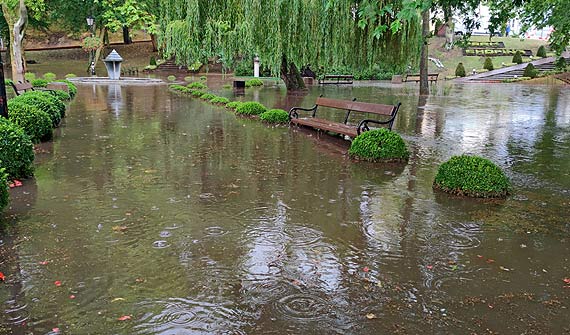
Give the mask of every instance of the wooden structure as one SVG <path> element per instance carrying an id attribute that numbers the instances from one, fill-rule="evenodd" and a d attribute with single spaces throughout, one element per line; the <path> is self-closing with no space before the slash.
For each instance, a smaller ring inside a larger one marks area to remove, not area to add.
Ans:
<path id="1" fill-rule="evenodd" d="M 52 82 L 48 84 L 46 88 L 50 91 L 59 90 L 67 92 L 69 92 L 69 88 L 67 84 L 62 82 Z"/>
<path id="2" fill-rule="evenodd" d="M 14 90 L 14 91 L 17 97 L 18 96 L 25 92 L 29 91 L 33 91 L 34 89 L 31 83 L 27 81 L 23 83 L 18 83 L 10 82 L 11 85 Z"/>
<path id="3" fill-rule="evenodd" d="M 420 74 L 407 74 L 403 79 L 404 82 L 420 82 Z M 434 83 L 432 82 L 437 82 L 439 74 L 440 73 L 430 73 L 432 74 L 428 74 L 428 81 Z"/>
<path id="4" fill-rule="evenodd" d="M 370 130 L 369 124 L 387 125 L 387 128 L 391 130 L 394 121 L 401 104 L 393 105 L 388 105 L 360 102 L 354 100 L 350 101 L 319 97 L 312 108 L 295 107 L 290 110 L 289 115 L 291 123 L 301 126 L 305 126 L 319 130 L 332 132 L 354 138 L 362 132 Z M 319 107 L 326 107 L 346 111 L 343 123 L 328 120 L 315 117 Z M 388 118 L 382 121 L 373 119 L 362 118 L 357 125 L 350 125 L 348 122 L 351 113 L 367 113 L 385 116 Z M 311 112 L 311 117 L 299 117 L 299 111 Z"/>
<path id="5" fill-rule="evenodd" d="M 353 75 L 325 75 L 323 78 L 319 79 L 319 84 L 325 85 L 328 84 L 352 84 L 354 79 Z"/>

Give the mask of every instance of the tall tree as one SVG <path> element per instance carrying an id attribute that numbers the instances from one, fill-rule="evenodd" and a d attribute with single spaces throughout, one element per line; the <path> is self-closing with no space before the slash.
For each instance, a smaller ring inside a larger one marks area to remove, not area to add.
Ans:
<path id="1" fill-rule="evenodd" d="M 298 68 L 309 64 L 313 67 L 359 69 L 367 69 L 377 64 L 385 64 L 402 69 L 411 63 L 416 64 L 419 47 L 418 32 L 418 20 L 403 22 L 397 32 L 378 31 L 366 22 L 389 24 L 392 19 L 388 10 L 380 13 L 374 11 L 360 12 L 361 4 L 368 1 L 340 0 L 233 0 L 229 1 L 215 0 L 166 0 L 161 3 L 160 25 L 161 33 L 159 42 L 166 57 L 174 57 L 180 64 L 191 64 L 198 60 L 205 63 L 213 58 L 232 66 L 235 60 L 250 59 L 257 54 L 273 74 L 280 75 L 290 90 L 304 87 L 298 75 Z M 396 7 L 400 6 L 401 0 L 385 0 Z"/>

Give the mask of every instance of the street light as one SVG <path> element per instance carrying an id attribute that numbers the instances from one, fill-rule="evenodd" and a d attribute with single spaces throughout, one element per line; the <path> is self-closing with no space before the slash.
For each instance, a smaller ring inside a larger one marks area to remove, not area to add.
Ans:
<path id="1" fill-rule="evenodd" d="M 95 75 L 95 61 L 94 50 L 90 50 L 90 54 L 89 56 L 90 60 L 89 64 L 89 68 L 88 72 L 93 76 Z M 91 37 L 93 37 L 94 33 L 93 31 L 95 18 L 91 15 L 89 15 L 86 19 L 89 29 Z"/>
<path id="2" fill-rule="evenodd" d="M 6 118 L 8 118 L 7 100 L 6 93 L 5 81 L 4 72 L 4 64 L 2 60 L 1 53 L 0 51 L 0 116 Z"/>

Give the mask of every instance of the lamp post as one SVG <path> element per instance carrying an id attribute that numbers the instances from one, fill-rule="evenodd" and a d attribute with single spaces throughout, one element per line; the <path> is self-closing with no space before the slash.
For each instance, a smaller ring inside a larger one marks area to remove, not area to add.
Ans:
<path id="1" fill-rule="evenodd" d="M 4 72 L 4 64 L 2 59 L 1 52 L 0 53 L 0 116 L 6 118 L 8 118 L 7 100 L 6 93 L 5 81 Z"/>
<path id="2" fill-rule="evenodd" d="M 88 72 L 93 76 L 96 74 L 95 71 L 95 61 L 94 50 L 90 50 L 89 53 L 90 53 L 89 58 L 89 68 Z M 86 19 L 88 27 L 89 27 L 90 35 L 92 38 L 94 35 L 93 29 L 94 27 L 94 17 L 90 14 Z"/>

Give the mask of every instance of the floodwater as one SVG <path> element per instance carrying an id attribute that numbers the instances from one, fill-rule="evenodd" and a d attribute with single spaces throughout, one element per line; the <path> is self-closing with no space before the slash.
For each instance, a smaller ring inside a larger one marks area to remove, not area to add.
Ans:
<path id="1" fill-rule="evenodd" d="M 303 130 L 267 126 L 254 120 L 239 118 L 226 110 L 167 91 L 166 86 L 82 86 L 53 142 L 38 148 L 35 178 L 12 192 L 12 207 L 0 218 L 0 271 L 6 275 L 6 282 L 0 282 L 0 334 L 416 334 L 420 332 L 442 334 L 570 334 L 570 284 L 563 281 L 570 276 L 570 89 L 562 86 L 524 85 L 440 85 L 426 101 L 418 101 L 415 87 L 373 83 L 353 87 L 312 87 L 307 95 L 287 96 L 282 88 L 270 87 L 248 91 L 237 99 L 256 99 L 271 107 L 310 106 L 318 95 L 382 103 L 403 102 L 394 130 L 403 135 L 412 154 L 408 164 L 388 165 L 353 162 L 346 156 L 347 142 Z M 433 192 L 432 184 L 438 165 L 452 156 L 464 153 L 486 156 L 505 169 L 513 184 L 513 194 L 505 201 L 463 199 Z M 218 94 L 234 98 L 234 92 L 217 87 Z"/>

